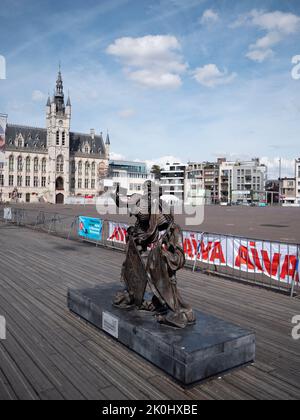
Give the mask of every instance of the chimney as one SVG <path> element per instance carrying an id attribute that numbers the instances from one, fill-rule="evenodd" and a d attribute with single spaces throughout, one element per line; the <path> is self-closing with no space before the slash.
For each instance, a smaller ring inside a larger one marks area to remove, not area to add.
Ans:
<path id="1" fill-rule="evenodd" d="M 95 136 L 95 129 L 91 129 L 90 132 L 90 134 L 93 140 L 94 140 Z"/>

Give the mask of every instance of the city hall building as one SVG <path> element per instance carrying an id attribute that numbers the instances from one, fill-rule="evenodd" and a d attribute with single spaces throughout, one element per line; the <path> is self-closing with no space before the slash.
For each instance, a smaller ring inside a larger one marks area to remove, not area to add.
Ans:
<path id="1" fill-rule="evenodd" d="M 87 197 L 92 198 L 101 194 L 101 180 L 107 176 L 109 165 L 110 141 L 109 134 L 104 142 L 102 134 L 97 136 L 94 130 L 87 134 L 74 133 L 70 131 L 71 121 L 71 104 L 70 97 L 65 101 L 61 71 L 59 71 L 57 80 L 55 93 L 52 99 L 48 98 L 46 109 L 46 128 L 36 128 L 6 123 L 5 135 L 4 162 L 0 163 L 0 201 L 7 202 L 15 199 L 21 202 L 33 202 L 44 201 L 52 203 L 63 204 L 73 197 Z"/>

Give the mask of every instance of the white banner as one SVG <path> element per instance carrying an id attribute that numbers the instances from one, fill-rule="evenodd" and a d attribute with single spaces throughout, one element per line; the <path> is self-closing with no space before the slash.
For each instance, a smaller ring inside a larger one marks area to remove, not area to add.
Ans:
<path id="1" fill-rule="evenodd" d="M 115 243 L 119 243 L 126 244 L 126 237 L 128 226 L 128 225 L 119 223 L 109 222 L 109 236 L 107 240 Z"/>
<path id="2" fill-rule="evenodd" d="M 10 208 L 4 208 L 4 220 L 10 220 L 11 222 L 12 218 L 12 209 Z"/>
<path id="3" fill-rule="evenodd" d="M 261 273 L 275 280 L 286 283 L 291 283 L 293 279 L 299 282 L 299 269 L 298 258 L 299 260 L 298 250 L 296 245 L 291 245 L 249 240 L 245 239 L 188 232 L 184 232 L 184 249 L 187 260 L 193 261 L 197 261 L 211 265 L 230 267 L 243 272 L 252 273 Z"/>
<path id="4" fill-rule="evenodd" d="M 94 198 L 76 197 L 67 197 L 65 200 L 65 204 L 70 205 L 92 205 L 96 203 L 96 199 Z"/>

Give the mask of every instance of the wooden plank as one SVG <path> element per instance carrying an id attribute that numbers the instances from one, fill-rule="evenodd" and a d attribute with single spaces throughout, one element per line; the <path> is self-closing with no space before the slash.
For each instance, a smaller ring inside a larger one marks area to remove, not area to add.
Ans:
<path id="1" fill-rule="evenodd" d="M 9 385 L 6 392 L 9 392 L 9 389 L 12 388 L 17 399 L 31 400 L 35 400 L 39 399 L 37 394 L 26 377 L 23 374 L 16 363 L 8 352 L 0 345 L 1 366 L 1 370 L 4 374 Z M 4 394 L 1 394 L 1 399 L 4 399 Z"/>
<path id="2" fill-rule="evenodd" d="M 0 399 L 81 399 L 199 399 L 300 399 L 300 362 L 299 343 L 291 339 L 291 318 L 300 312 L 300 302 L 279 294 L 254 287 L 186 270 L 181 271 L 178 278 L 183 297 L 196 308 L 247 328 L 254 328 L 257 335 L 257 363 L 252 366 L 227 374 L 221 380 L 215 379 L 185 390 L 156 368 L 102 333 L 78 319 L 66 310 L 66 296 L 68 287 L 92 287 L 99 284 L 119 281 L 124 254 L 101 248 L 96 248 L 77 242 L 70 242 L 41 233 L 19 228 L 1 227 L 1 238 L 5 243 L 5 247 L 0 247 L 1 266 L 0 271 L 0 311 L 6 311 L 10 337 L 8 342 L 0 342 Z"/>

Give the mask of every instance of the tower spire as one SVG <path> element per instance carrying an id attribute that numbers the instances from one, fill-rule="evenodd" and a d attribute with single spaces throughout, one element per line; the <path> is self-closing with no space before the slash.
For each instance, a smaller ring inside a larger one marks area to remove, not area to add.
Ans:
<path id="1" fill-rule="evenodd" d="M 64 113 L 65 109 L 64 97 L 63 82 L 61 70 L 61 65 L 59 62 L 59 69 L 56 84 L 56 88 L 54 98 L 55 103 L 57 112 Z"/>
<path id="2" fill-rule="evenodd" d="M 70 91 L 69 92 L 68 90 L 68 97 L 66 106 L 72 107 L 71 106 Z"/>
<path id="3" fill-rule="evenodd" d="M 59 68 L 58 75 L 56 83 L 56 94 L 57 96 L 64 95 L 63 88 L 63 83 L 61 69 L 61 64 L 59 64 Z"/>
<path id="4" fill-rule="evenodd" d="M 49 107 L 51 106 L 51 101 L 50 94 L 48 91 L 48 98 L 46 106 Z"/>
<path id="5" fill-rule="evenodd" d="M 110 136 L 108 130 L 107 132 L 106 141 L 106 145 L 109 146 L 110 146 L 111 142 L 110 144 Z"/>

